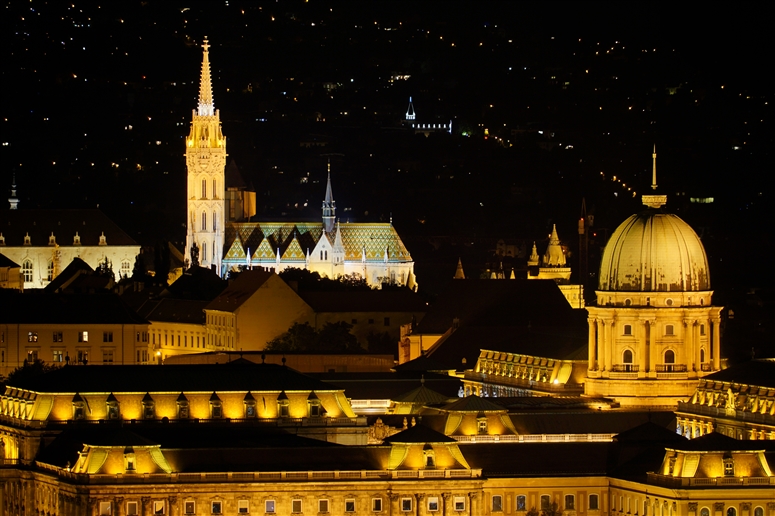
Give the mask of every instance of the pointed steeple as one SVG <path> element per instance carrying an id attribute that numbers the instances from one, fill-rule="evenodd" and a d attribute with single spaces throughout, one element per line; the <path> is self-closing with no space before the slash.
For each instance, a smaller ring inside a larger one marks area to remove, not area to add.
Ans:
<path id="1" fill-rule="evenodd" d="M 459 258 L 455 274 L 453 278 L 454 279 L 465 279 L 465 276 L 462 264 L 462 262 L 461 258 Z"/>
<path id="2" fill-rule="evenodd" d="M 546 266 L 565 267 L 566 262 L 565 258 L 556 229 L 556 225 L 553 225 L 553 229 L 550 237 L 550 241 L 543 259 L 543 265 Z"/>
<path id="3" fill-rule="evenodd" d="M 532 251 L 527 263 L 528 266 L 538 266 L 539 264 L 540 259 L 537 253 L 537 249 L 535 241 L 532 247 Z"/>
<path id="4" fill-rule="evenodd" d="M 335 222 L 335 202 L 333 198 L 331 183 L 330 164 L 330 158 L 328 164 L 328 172 L 326 192 L 322 207 L 324 231 L 327 233 L 331 233 L 333 231 Z"/>
<path id="5" fill-rule="evenodd" d="M 410 95 L 408 108 L 406 114 L 406 120 L 415 120 L 416 116 L 415 111 L 413 105 L 412 98 Z"/>
<path id="6" fill-rule="evenodd" d="M 198 116 L 214 116 L 214 104 L 212 92 L 212 87 L 210 74 L 209 53 L 209 43 L 206 36 L 202 47 L 204 48 L 200 82 L 200 88 L 198 108 Z"/>
<path id="7" fill-rule="evenodd" d="M 19 198 L 18 200 L 17 195 L 15 173 L 14 171 L 12 178 L 11 191 L 11 196 L 8 200 L 10 204 L 9 209 L 14 210 L 18 209 Z"/>
<path id="8" fill-rule="evenodd" d="M 667 201 L 667 195 L 655 195 L 642 195 L 642 203 L 647 207 L 656 209 L 662 207 Z M 656 176 L 656 159 L 657 155 L 656 150 L 656 146 L 654 145 L 652 156 L 653 163 L 652 168 L 652 184 L 651 186 L 652 190 L 656 190 L 658 186 Z"/>

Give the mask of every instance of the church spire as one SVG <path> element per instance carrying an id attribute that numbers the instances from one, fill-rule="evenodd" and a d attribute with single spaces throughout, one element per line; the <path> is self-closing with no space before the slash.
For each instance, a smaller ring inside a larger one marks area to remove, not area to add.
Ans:
<path id="1" fill-rule="evenodd" d="M 455 274 L 453 278 L 454 279 L 465 279 L 465 276 L 462 264 L 462 260 L 463 259 L 459 258 Z"/>
<path id="2" fill-rule="evenodd" d="M 13 175 L 11 187 L 11 196 L 8 200 L 10 204 L 10 208 L 8 209 L 14 210 L 18 209 L 19 198 L 18 200 L 17 195 L 16 186 L 15 171 Z"/>
<path id="3" fill-rule="evenodd" d="M 564 267 L 566 263 L 565 256 L 562 250 L 556 228 L 556 224 L 553 224 L 553 227 L 548 247 L 543 260 L 543 266 L 549 266 Z"/>
<path id="4" fill-rule="evenodd" d="M 415 120 L 416 116 L 412 101 L 412 97 L 410 95 L 408 108 L 406 114 L 406 120 Z"/>
<path id="5" fill-rule="evenodd" d="M 656 160 L 657 156 L 655 143 L 654 145 L 652 157 L 653 158 L 652 177 L 652 183 L 651 187 L 654 191 L 655 190 L 657 189 L 656 168 Z"/>
<path id="6" fill-rule="evenodd" d="M 330 166 L 330 158 L 328 164 L 328 172 L 326 192 L 322 207 L 324 229 L 327 234 L 333 232 L 335 221 L 335 202 L 333 198 L 331 183 Z"/>
<path id="7" fill-rule="evenodd" d="M 214 116 L 214 105 L 210 73 L 209 54 L 209 43 L 206 36 L 202 46 L 204 50 L 201 71 L 198 111 L 198 116 Z"/>

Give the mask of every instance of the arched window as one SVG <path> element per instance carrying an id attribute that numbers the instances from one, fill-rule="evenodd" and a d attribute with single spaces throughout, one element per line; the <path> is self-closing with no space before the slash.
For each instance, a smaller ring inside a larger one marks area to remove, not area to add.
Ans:
<path id="1" fill-rule="evenodd" d="M 205 199 L 206 197 L 207 199 L 206 184 L 206 180 L 203 179 L 202 181 L 201 194 L 201 198 Z"/>
<path id="2" fill-rule="evenodd" d="M 729 507 L 727 510 L 726 515 L 729 516 L 736 516 L 736 509 L 733 507 Z"/>
<path id="3" fill-rule="evenodd" d="M 213 179 L 213 188 L 212 192 L 213 198 L 218 198 L 217 191 L 217 180 L 215 179 Z"/>
<path id="4" fill-rule="evenodd" d="M 201 246 L 202 252 L 202 259 L 203 261 L 206 260 L 207 244 L 206 242 L 202 242 Z"/>
<path id="5" fill-rule="evenodd" d="M 52 281 L 54 276 L 54 263 L 53 261 L 49 261 L 47 267 L 47 281 Z"/>
<path id="6" fill-rule="evenodd" d="M 710 513 L 708 508 L 707 507 L 703 507 L 700 512 L 700 516 L 710 516 Z"/>
<path id="7" fill-rule="evenodd" d="M 700 349 L 700 361 L 701 363 L 705 363 L 705 351 L 704 349 Z"/>
<path id="8" fill-rule="evenodd" d="M 203 212 L 202 215 L 202 220 L 201 229 L 202 231 L 206 231 L 207 230 L 206 213 L 207 212 Z"/>
<path id="9" fill-rule="evenodd" d="M 216 212 L 213 212 L 212 223 L 213 228 L 213 232 L 216 232 L 217 230 L 217 221 Z"/>
<path id="10" fill-rule="evenodd" d="M 674 364 L 675 362 L 675 352 L 672 350 L 666 350 L 664 354 L 664 363 L 667 364 Z"/>
<path id="11" fill-rule="evenodd" d="M 589 497 L 589 505 L 588 509 L 591 510 L 599 510 L 599 496 L 596 494 L 590 494 Z"/>
<path id="12" fill-rule="evenodd" d="M 24 277 L 25 282 L 33 282 L 33 265 L 31 260 L 28 259 L 23 261 L 22 268 L 22 273 Z"/>
<path id="13" fill-rule="evenodd" d="M 632 351 L 628 349 L 623 352 L 623 357 L 622 357 L 624 365 L 625 364 L 632 364 L 633 360 L 633 355 Z"/>
<path id="14" fill-rule="evenodd" d="M 764 514 L 763 507 L 759 507 L 756 507 L 754 511 L 754 516 L 764 516 Z"/>
<path id="15" fill-rule="evenodd" d="M 121 263 L 121 276 L 125 278 L 128 277 L 131 271 L 130 267 L 130 263 L 129 260 L 123 260 Z"/>

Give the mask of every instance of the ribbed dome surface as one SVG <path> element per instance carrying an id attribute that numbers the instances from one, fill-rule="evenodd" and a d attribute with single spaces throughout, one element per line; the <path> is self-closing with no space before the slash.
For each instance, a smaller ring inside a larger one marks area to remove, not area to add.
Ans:
<path id="1" fill-rule="evenodd" d="M 649 210 L 631 216 L 616 229 L 605 248 L 601 262 L 599 281 L 599 291 L 668 292 L 705 291 L 711 290 L 706 253 L 700 239 L 691 227 L 677 216 Z"/>

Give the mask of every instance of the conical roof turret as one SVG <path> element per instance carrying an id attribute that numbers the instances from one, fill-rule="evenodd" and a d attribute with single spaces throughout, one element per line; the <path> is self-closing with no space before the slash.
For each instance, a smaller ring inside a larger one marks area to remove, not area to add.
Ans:
<path id="1" fill-rule="evenodd" d="M 455 274 L 453 278 L 454 279 L 465 279 L 465 276 L 462 264 L 462 260 L 459 258 Z"/>
<path id="2" fill-rule="evenodd" d="M 556 229 L 556 225 L 553 225 L 553 229 L 550 237 L 550 241 L 543 259 L 543 266 L 565 267 L 566 262 L 565 258 Z"/>

